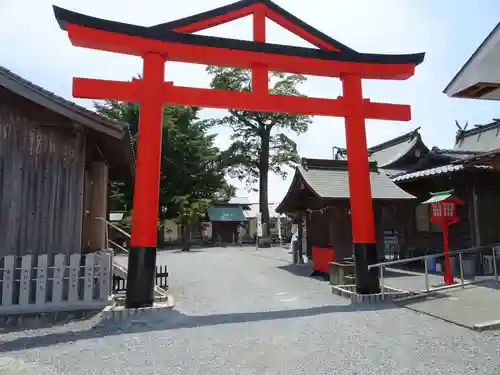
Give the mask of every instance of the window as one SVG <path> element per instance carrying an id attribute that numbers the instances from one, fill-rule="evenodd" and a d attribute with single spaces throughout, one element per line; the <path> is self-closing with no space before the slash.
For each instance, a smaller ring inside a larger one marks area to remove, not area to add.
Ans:
<path id="1" fill-rule="evenodd" d="M 431 203 L 431 207 L 433 214 L 434 217 L 442 217 L 443 215 L 442 211 L 442 207 L 440 203 L 441 202 L 433 202 L 435 203 Z"/>
<path id="2" fill-rule="evenodd" d="M 442 203 L 444 214 L 443 216 L 448 217 L 453 217 L 454 215 L 454 204 L 451 202 L 444 202 Z"/>

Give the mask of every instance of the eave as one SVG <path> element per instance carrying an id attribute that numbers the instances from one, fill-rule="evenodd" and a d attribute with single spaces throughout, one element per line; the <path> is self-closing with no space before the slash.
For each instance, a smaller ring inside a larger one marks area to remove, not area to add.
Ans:
<path id="1" fill-rule="evenodd" d="M 210 65 L 229 66 L 240 68 L 251 68 L 256 63 L 264 64 L 271 70 L 336 77 L 343 73 L 351 73 L 360 74 L 363 78 L 384 79 L 407 79 L 413 75 L 415 67 L 423 61 L 424 53 L 400 55 L 366 54 L 347 51 L 340 52 L 309 48 L 299 47 L 190 34 L 133 25 L 91 17 L 54 6 L 55 16 L 62 29 L 67 31 L 73 45 L 105 51 L 141 56 L 153 51 L 168 56 L 169 61 L 187 62 Z"/>
<path id="2" fill-rule="evenodd" d="M 371 147 L 368 149 L 370 160 L 375 161 L 380 168 L 385 168 L 389 169 L 394 168 L 399 165 L 403 161 L 417 150 L 419 150 L 424 153 L 428 152 L 428 148 L 424 143 L 418 131 L 421 128 L 418 128 L 413 131 L 378 145 Z M 413 155 L 417 158 L 423 156 L 423 154 L 420 156 Z"/>
<path id="3" fill-rule="evenodd" d="M 309 194 L 318 198 L 318 199 L 322 199 L 307 182 L 303 177 L 298 167 L 295 170 L 293 179 L 285 196 L 275 209 L 278 214 L 288 213 L 287 212 L 290 207 L 290 203 L 296 201 L 302 190 L 303 190 L 305 194 Z"/>
<path id="4" fill-rule="evenodd" d="M 500 100 L 500 70 L 498 63 L 500 56 L 500 22 L 490 33 L 446 87 L 443 92 L 450 97 L 489 100 Z"/>
<path id="5" fill-rule="evenodd" d="M 255 10 L 260 9 L 264 11 L 265 16 L 274 22 L 319 48 L 330 50 L 346 52 L 357 53 L 356 51 L 323 33 L 269 0 L 242 0 L 221 7 L 187 17 L 153 26 L 150 29 L 165 30 L 170 30 L 187 33 L 192 33 L 222 24 L 252 14 Z"/>
<path id="6" fill-rule="evenodd" d="M 135 174 L 135 158 L 128 124 L 112 120 L 63 98 L 0 66 L 0 86 L 18 96 L 47 109 L 69 120 L 69 123 L 77 129 L 83 129 L 85 134 L 95 141 L 110 166 L 110 176 L 127 179 Z"/>

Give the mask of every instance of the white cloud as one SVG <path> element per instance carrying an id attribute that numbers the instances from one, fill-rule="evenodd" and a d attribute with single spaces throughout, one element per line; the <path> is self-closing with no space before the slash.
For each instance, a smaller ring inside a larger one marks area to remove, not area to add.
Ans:
<path id="1" fill-rule="evenodd" d="M 0 52 L 0 64 L 36 83 L 71 100 L 71 78 L 75 76 L 127 80 L 141 71 L 141 62 L 138 58 L 83 49 L 72 47 L 65 32 L 60 30 L 54 18 L 50 0 L 22 0 L 14 1 L 0 0 L 0 38 L 2 45 Z M 305 21 L 345 44 L 362 52 L 385 53 L 408 53 L 426 51 L 436 52 L 445 40 L 436 41 L 436 35 L 442 26 L 429 10 L 433 1 L 370 0 L 329 1 L 315 0 L 276 0 L 278 4 Z M 433 113 L 426 108 L 435 103 L 443 86 L 436 85 L 436 70 L 430 65 L 423 64 L 417 71 L 416 77 L 406 82 L 364 82 L 365 95 L 373 100 L 412 104 L 414 109 L 414 121 L 410 123 L 395 123 L 375 121 L 367 121 L 367 136 L 370 144 L 378 143 L 431 120 Z M 56 5 L 94 16 L 141 25 L 154 25 L 227 4 L 226 0 L 188 0 L 174 3 L 163 0 L 89 0 L 83 1 L 59 0 Z M 330 158 L 332 145 L 345 145 L 343 119 L 317 117 L 307 133 L 295 138 L 298 142 L 301 155 L 307 157 Z M 166 78 L 180 85 L 200 87 L 207 87 L 209 80 L 202 66 L 174 63 L 167 63 Z M 321 97 L 337 97 L 340 93 L 340 85 L 336 79 L 312 77 L 301 87 L 304 94 Z M 247 18 L 203 32 L 205 34 L 244 39 L 249 39 L 251 35 L 251 24 Z M 268 42 L 298 45 L 307 45 L 295 36 L 268 22 Z M 291 177 L 286 182 L 275 176 L 270 176 L 269 196 L 272 201 L 279 201 L 287 190 Z M 220 129 L 218 143 L 223 146 L 228 146 L 228 129 Z M 222 112 L 207 110 L 203 116 L 214 116 Z M 252 199 L 256 200 L 258 195 L 252 194 Z M 86 105 L 90 102 L 77 100 Z"/>

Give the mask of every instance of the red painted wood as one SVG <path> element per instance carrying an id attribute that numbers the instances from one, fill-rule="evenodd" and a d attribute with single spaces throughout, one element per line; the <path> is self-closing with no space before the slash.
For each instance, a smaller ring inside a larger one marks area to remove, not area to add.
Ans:
<path id="1" fill-rule="evenodd" d="M 139 56 L 152 52 L 168 56 L 168 61 L 173 61 L 251 69 L 255 63 L 266 65 L 270 70 L 300 74 L 334 77 L 338 77 L 343 74 L 358 74 L 361 78 L 376 79 L 404 80 L 414 75 L 415 64 L 384 64 L 326 60 L 278 54 L 238 50 L 221 47 L 200 46 L 149 39 L 88 28 L 68 23 L 67 28 L 68 34 L 73 45 L 92 49 Z"/>
<path id="2" fill-rule="evenodd" d="M 292 114 L 304 114 L 345 117 L 347 114 L 342 97 L 335 99 L 331 99 L 304 97 L 297 97 L 278 95 L 257 96 L 252 93 L 223 90 L 193 88 L 187 87 L 175 86 L 171 83 L 164 83 L 162 94 L 162 99 L 166 104 L 177 105 L 190 105 L 209 108 L 232 109 L 240 109 L 252 111 L 273 112 L 279 111 Z M 73 78 L 73 96 L 79 98 L 96 99 L 109 99 L 136 102 L 141 101 L 141 94 L 146 90 L 141 88 L 142 83 L 139 79 L 134 82 L 122 82 L 82 78 Z M 375 103 L 364 99 L 363 104 L 363 111 L 366 118 L 401 121 L 408 121 L 411 117 L 410 105 Z"/>
<path id="3" fill-rule="evenodd" d="M 157 229 L 159 198 L 159 190 L 163 109 L 162 90 L 164 78 L 164 60 L 162 56 L 155 54 L 149 54 L 144 57 L 143 72 L 144 85 L 148 87 L 141 95 L 136 167 L 133 203 L 133 211 L 131 233 L 131 246 L 146 247 L 157 247 Z"/>
<path id="4" fill-rule="evenodd" d="M 93 79 L 74 77 L 73 79 L 72 92 L 72 96 L 76 98 L 82 98 L 100 100 L 100 99 L 104 100 L 108 99 L 129 102 L 139 102 L 142 94 L 138 92 L 138 87 L 135 83 L 131 82 L 114 81 L 108 80 Z"/>
<path id="5" fill-rule="evenodd" d="M 443 239 L 444 251 L 442 252 L 446 253 L 444 259 L 445 260 L 444 265 L 444 282 L 447 286 L 448 285 L 454 284 L 454 277 L 452 276 L 451 269 L 451 265 L 450 258 L 448 254 L 449 250 L 449 239 L 448 224 L 442 223 L 441 228 L 442 226 Z"/>
<path id="6" fill-rule="evenodd" d="M 365 121 L 362 110 L 363 106 L 362 93 L 362 81 L 360 75 L 347 75 L 342 77 L 343 88 L 347 114 L 346 119 L 346 142 L 348 170 L 353 243 L 376 243 L 373 213 L 371 189 L 369 165 L 366 136 Z"/>
<path id="7" fill-rule="evenodd" d="M 269 90 L 268 83 L 268 73 L 267 66 L 262 64 L 254 63 L 252 70 L 252 92 L 261 96 L 263 100 L 267 94 Z M 253 41 L 265 43 L 266 39 L 266 14 L 265 16 L 266 8 L 261 5 L 254 9 L 253 20 Z"/>
<path id="8" fill-rule="evenodd" d="M 193 33 L 239 19 L 252 14 L 254 15 L 259 12 L 263 12 L 263 15 L 282 27 L 298 36 L 316 47 L 334 51 L 339 51 L 336 47 L 320 39 L 306 31 L 267 7 L 263 4 L 255 4 L 238 10 L 230 12 L 226 14 L 214 17 L 210 19 L 197 22 L 187 25 L 175 28 L 172 30 L 178 32 Z M 254 38 L 255 42 L 260 40 Z"/>
<path id="9" fill-rule="evenodd" d="M 236 11 L 230 12 L 226 14 L 211 18 L 211 19 L 201 21 L 193 23 L 189 25 L 179 27 L 172 30 L 178 32 L 190 33 L 194 33 L 200 31 L 223 24 L 229 22 L 242 18 L 251 14 L 253 14 L 254 10 L 259 4 L 255 4 Z"/>
<path id="10" fill-rule="evenodd" d="M 319 48 L 324 49 L 335 51 L 339 51 L 339 49 L 332 45 L 318 38 L 304 30 L 299 27 L 287 19 L 270 9 L 266 8 L 266 16 L 271 20 L 277 24 L 298 36 L 306 41 Z"/>

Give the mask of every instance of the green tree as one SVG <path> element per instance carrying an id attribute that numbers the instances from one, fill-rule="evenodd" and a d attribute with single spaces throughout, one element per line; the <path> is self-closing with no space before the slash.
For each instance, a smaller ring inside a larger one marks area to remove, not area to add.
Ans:
<path id="1" fill-rule="evenodd" d="M 227 183 L 225 176 L 226 169 L 219 149 L 214 145 L 215 135 L 207 133 L 211 125 L 209 121 L 199 121 L 198 116 L 199 108 L 165 106 L 164 113 L 160 178 L 159 213 L 160 233 L 162 238 L 161 223 L 168 218 L 175 219 L 182 225 L 183 249 L 188 250 L 189 246 L 192 227 L 197 224 L 204 215 L 208 206 L 213 200 L 228 199 L 234 195 L 236 189 Z M 107 101 L 102 104 L 95 105 L 98 112 L 110 118 L 128 123 L 130 127 L 134 145 L 136 141 L 139 121 L 139 105 L 135 103 L 126 103 L 114 101 Z M 117 181 L 112 183 L 110 204 L 115 207 L 123 207 L 128 210 L 132 207 L 133 185 L 130 181 Z"/>
<path id="2" fill-rule="evenodd" d="M 232 143 L 224 154 L 229 167 L 228 171 L 230 176 L 246 182 L 249 187 L 259 182 L 259 204 L 266 230 L 266 235 L 269 235 L 268 183 L 269 170 L 285 179 L 287 175 L 284 166 L 294 167 L 299 161 L 299 157 L 296 143 L 282 131 L 287 130 L 300 134 L 306 132 L 312 120 L 311 116 L 304 116 L 281 113 L 267 113 L 242 110 L 229 110 L 229 114 L 223 118 L 212 120 L 213 125 L 220 125 L 229 126 L 233 132 L 231 137 Z M 212 77 L 211 88 L 247 92 L 251 91 L 252 83 L 251 70 L 208 66 L 207 71 Z M 297 87 L 307 79 L 302 75 L 271 72 L 269 76 L 269 93 L 294 96 L 301 96 Z"/>

